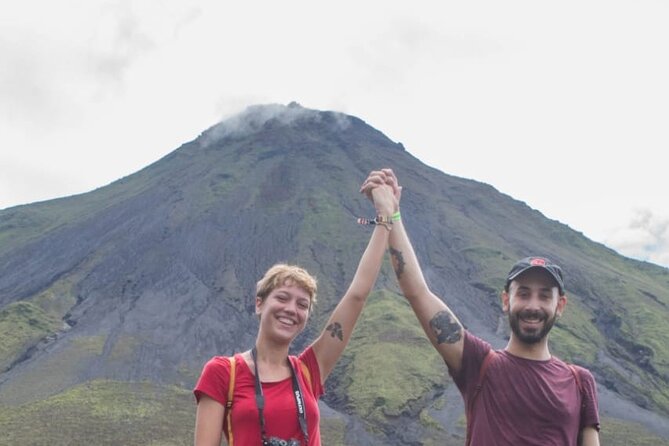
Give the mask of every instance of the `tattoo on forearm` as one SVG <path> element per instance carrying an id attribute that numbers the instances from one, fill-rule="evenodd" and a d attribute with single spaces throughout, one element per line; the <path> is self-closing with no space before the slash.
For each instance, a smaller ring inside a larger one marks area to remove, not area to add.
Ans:
<path id="1" fill-rule="evenodd" d="M 391 255 L 395 260 L 393 263 L 397 279 L 399 279 L 404 271 L 405 265 L 405 261 L 404 261 L 402 252 L 391 247 L 390 246 L 389 251 Z"/>
<path id="2" fill-rule="evenodd" d="M 437 343 L 440 344 L 444 343 L 453 344 L 457 342 L 461 339 L 461 326 L 454 318 L 450 312 L 446 311 L 440 311 L 431 319 L 429 324 L 437 338 Z"/>
<path id="3" fill-rule="evenodd" d="M 333 323 L 329 325 L 326 327 L 326 331 L 330 332 L 330 333 L 333 338 L 336 337 L 341 341 L 343 341 L 343 330 L 341 324 L 337 322 L 333 322 Z"/>

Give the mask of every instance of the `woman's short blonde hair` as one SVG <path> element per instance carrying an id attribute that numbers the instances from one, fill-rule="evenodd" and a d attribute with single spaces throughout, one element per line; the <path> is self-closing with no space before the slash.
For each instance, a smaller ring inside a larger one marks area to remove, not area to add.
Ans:
<path id="1" fill-rule="evenodd" d="M 257 282 L 256 289 L 256 294 L 262 301 L 276 288 L 285 284 L 295 285 L 303 289 L 309 294 L 311 306 L 316 302 L 317 286 L 317 281 L 315 277 L 311 275 L 304 269 L 295 265 L 279 264 L 275 264 L 266 272 L 261 280 Z"/>

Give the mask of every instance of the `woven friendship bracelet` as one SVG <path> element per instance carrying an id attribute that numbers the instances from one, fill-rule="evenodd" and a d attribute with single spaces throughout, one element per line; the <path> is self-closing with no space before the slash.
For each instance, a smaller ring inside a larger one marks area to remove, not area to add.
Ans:
<path id="1" fill-rule="evenodd" d="M 358 224 L 365 225 L 381 225 L 390 231 L 392 228 L 392 224 L 393 220 L 392 217 L 377 216 L 373 219 L 369 219 L 361 217 L 357 219 Z"/>

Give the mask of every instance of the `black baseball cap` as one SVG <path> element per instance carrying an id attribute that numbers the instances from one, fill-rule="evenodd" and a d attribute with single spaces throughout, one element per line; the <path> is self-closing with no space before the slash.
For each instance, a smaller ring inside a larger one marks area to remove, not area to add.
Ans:
<path id="1" fill-rule="evenodd" d="M 526 271 L 532 268 L 542 268 L 550 273 L 557 283 L 560 295 L 564 295 L 564 284 L 563 275 L 561 267 L 544 257 L 527 257 L 514 264 L 507 277 L 506 286 L 507 291 L 512 280 L 513 280 Z"/>

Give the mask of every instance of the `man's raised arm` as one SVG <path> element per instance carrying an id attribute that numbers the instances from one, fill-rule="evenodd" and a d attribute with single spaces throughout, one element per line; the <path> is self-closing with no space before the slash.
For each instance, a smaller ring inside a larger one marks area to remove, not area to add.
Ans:
<path id="1" fill-rule="evenodd" d="M 401 289 L 421 324 L 429 339 L 454 373 L 460 371 L 464 342 L 464 328 L 446 304 L 430 290 L 425 280 L 416 256 L 401 219 L 393 221 L 389 239 L 389 250 L 393 267 Z M 393 172 L 389 168 L 371 172 L 361 188 L 362 192 L 369 194 L 373 188 L 383 184 L 392 186 L 399 201 L 401 189 Z"/>

